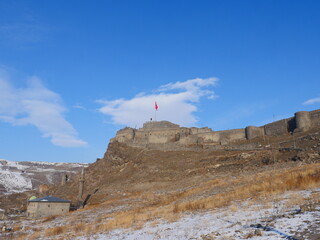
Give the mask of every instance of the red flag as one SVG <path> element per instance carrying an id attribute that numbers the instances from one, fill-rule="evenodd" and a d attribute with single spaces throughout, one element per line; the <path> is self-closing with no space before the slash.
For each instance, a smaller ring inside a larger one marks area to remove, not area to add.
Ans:
<path id="1" fill-rule="evenodd" d="M 155 103 L 155 107 L 156 111 L 158 110 L 158 106 L 156 101 Z"/>

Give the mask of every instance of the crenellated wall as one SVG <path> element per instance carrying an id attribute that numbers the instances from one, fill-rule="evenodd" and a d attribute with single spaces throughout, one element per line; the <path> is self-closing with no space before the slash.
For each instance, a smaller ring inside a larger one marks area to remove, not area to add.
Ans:
<path id="1" fill-rule="evenodd" d="M 294 117 L 273 122 L 260 127 L 250 126 L 243 129 L 237 129 L 221 131 L 214 131 L 208 127 L 200 128 L 191 127 L 193 128 L 180 127 L 179 125 L 166 121 L 152 121 L 144 123 L 143 127 L 139 129 L 135 129 L 127 127 L 118 131 L 115 138 L 110 141 L 126 142 L 125 143 L 136 146 L 146 146 L 150 145 L 155 146 L 158 144 L 172 144 L 184 146 L 201 144 L 204 145 L 227 145 L 235 141 L 242 140 L 248 140 L 264 136 L 277 136 L 305 131 L 313 127 L 320 127 L 320 110 L 317 110 L 309 112 L 305 111 L 297 112 Z"/>

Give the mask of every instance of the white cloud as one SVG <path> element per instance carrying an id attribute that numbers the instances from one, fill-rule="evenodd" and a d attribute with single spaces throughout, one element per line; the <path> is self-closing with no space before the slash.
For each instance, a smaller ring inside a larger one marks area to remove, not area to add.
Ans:
<path id="1" fill-rule="evenodd" d="M 306 105 L 312 105 L 318 103 L 320 103 L 320 97 L 316 98 L 310 99 L 304 102 L 303 104 Z"/>
<path id="2" fill-rule="evenodd" d="M 13 125 L 34 125 L 43 133 L 43 137 L 51 138 L 51 141 L 54 145 L 66 147 L 77 147 L 86 145 L 86 142 L 77 138 L 77 132 L 73 127 L 63 116 L 63 114 L 66 110 L 62 104 L 62 101 L 59 95 L 45 87 L 39 78 L 35 77 L 29 78 L 28 85 L 26 88 L 16 88 L 10 84 L 6 77 L 0 75 L 0 120 L 8 122 Z"/>
<path id="3" fill-rule="evenodd" d="M 134 127 L 141 127 L 143 123 L 147 121 L 151 118 L 155 119 L 156 114 L 156 121 L 166 120 L 185 126 L 193 125 L 197 120 L 193 113 L 197 111 L 196 103 L 200 101 L 200 98 L 205 96 L 210 99 L 217 97 L 211 89 L 219 79 L 213 78 L 202 79 L 200 78 L 195 79 L 189 80 L 182 82 L 169 83 L 161 86 L 156 90 L 149 94 L 145 93 L 140 93 L 131 99 L 118 99 L 110 101 L 98 100 L 97 102 L 104 105 L 98 110 L 104 114 L 111 116 L 113 123 Z M 156 113 L 154 107 L 155 101 L 157 101 L 159 108 Z"/>

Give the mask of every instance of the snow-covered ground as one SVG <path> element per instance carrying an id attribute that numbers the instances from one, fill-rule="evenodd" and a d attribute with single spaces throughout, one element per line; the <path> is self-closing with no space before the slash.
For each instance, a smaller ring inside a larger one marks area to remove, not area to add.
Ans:
<path id="1" fill-rule="evenodd" d="M 274 197 L 270 197 L 260 200 L 249 199 L 240 203 L 236 201 L 230 206 L 209 211 L 196 212 L 184 214 L 181 218 L 174 222 L 169 222 L 162 219 L 156 219 L 152 222 L 146 223 L 142 228 L 118 229 L 101 233 L 87 233 L 83 232 L 84 236 L 75 237 L 73 226 L 80 223 L 85 223 L 92 227 L 98 216 L 110 213 L 111 209 L 106 208 L 90 209 L 74 212 L 69 215 L 62 215 L 55 218 L 51 221 L 45 221 L 42 219 L 30 220 L 0 220 L 0 226 L 5 225 L 11 227 L 17 224 L 23 226 L 22 233 L 26 233 L 30 236 L 35 233 L 39 234 L 37 239 L 53 240 L 51 239 L 104 240 L 106 239 L 111 240 L 237 240 L 241 239 L 262 240 L 280 240 L 284 239 L 293 240 L 320 240 L 320 203 L 319 205 L 320 188 L 316 189 L 300 191 L 294 191 Z M 45 235 L 46 230 L 59 226 L 70 226 L 70 230 L 59 235 L 49 236 Z M 6 239 L 11 233 L 0 233 L 0 239 Z M 69 225 L 72 218 L 72 226 Z M 103 221 L 98 223 L 103 225 Z M 36 226 L 32 231 L 33 226 Z"/>
<path id="2" fill-rule="evenodd" d="M 32 188 L 32 186 L 31 179 L 24 176 L 23 175 L 24 171 L 29 167 L 20 164 L 17 162 L 0 159 L 0 185 L 4 186 L 7 192 L 20 192 L 33 189 Z"/>
<path id="3" fill-rule="evenodd" d="M 57 177 L 57 173 L 62 173 L 69 172 L 76 173 L 76 169 L 89 166 L 87 164 L 71 163 L 60 163 L 38 162 L 18 162 L 0 159 L 0 189 L 0 193 L 8 194 L 17 192 L 21 192 L 32 189 L 36 186 L 33 186 L 33 182 L 37 182 L 37 185 L 42 184 L 50 184 L 54 183 L 55 177 Z M 45 177 L 40 177 L 41 174 Z"/>
<path id="4" fill-rule="evenodd" d="M 309 212 L 298 215 L 292 218 L 282 218 L 274 222 L 274 226 L 270 231 L 258 230 L 258 228 L 250 227 L 250 224 L 257 224 L 257 219 L 251 217 L 257 213 L 254 211 L 248 211 L 244 213 L 235 213 L 228 216 L 224 216 L 224 213 L 215 212 L 203 214 L 189 214 L 177 222 L 171 223 L 163 222 L 156 226 L 152 226 L 152 224 L 148 224 L 143 228 L 139 230 L 115 230 L 107 234 L 100 234 L 92 238 L 101 240 L 105 239 L 126 240 L 151 240 L 160 239 L 165 240 L 190 239 L 247 239 L 245 238 L 264 240 L 272 240 L 285 239 L 278 232 L 284 233 L 289 236 L 294 236 L 298 232 L 303 232 L 307 230 L 309 226 L 308 223 L 320 218 L 320 212 Z M 304 240 L 308 240 L 310 238 L 303 238 Z M 88 239 L 84 237 L 83 239 Z"/>
<path id="5" fill-rule="evenodd" d="M 142 229 L 119 229 L 106 233 L 90 236 L 90 239 L 139 240 L 160 240 L 197 239 L 208 240 L 212 239 L 223 240 L 251 239 L 254 240 L 277 240 L 281 239 L 320 240 L 320 208 L 319 206 L 311 211 L 299 212 L 299 206 L 291 206 L 289 209 L 287 204 L 295 195 L 287 194 L 284 199 L 266 203 L 253 203 L 250 201 L 244 202 L 230 207 L 203 213 L 191 213 L 186 215 L 176 222 L 171 222 L 161 221 L 157 223 L 152 222 L 147 224 Z M 306 197 L 312 192 L 308 191 L 299 192 Z M 78 238 L 81 239 L 88 239 L 88 236 Z M 314 192 L 320 192 L 319 188 Z"/>
<path id="6" fill-rule="evenodd" d="M 22 176 L 21 172 L 13 172 L 7 169 L 4 170 L 0 169 L 0 184 L 4 186 L 8 192 L 20 192 L 33 189 L 32 188 L 32 186 L 31 179 Z"/>

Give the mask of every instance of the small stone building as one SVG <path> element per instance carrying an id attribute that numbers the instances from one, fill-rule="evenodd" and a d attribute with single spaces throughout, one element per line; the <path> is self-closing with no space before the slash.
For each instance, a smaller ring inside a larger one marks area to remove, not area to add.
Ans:
<path id="1" fill-rule="evenodd" d="M 71 201 L 58 198 L 59 197 L 47 196 L 45 197 L 33 199 L 28 201 L 27 214 L 28 217 L 36 217 L 34 218 L 41 217 L 47 217 L 49 216 L 62 214 L 68 212 L 69 212 L 70 206 Z"/>

